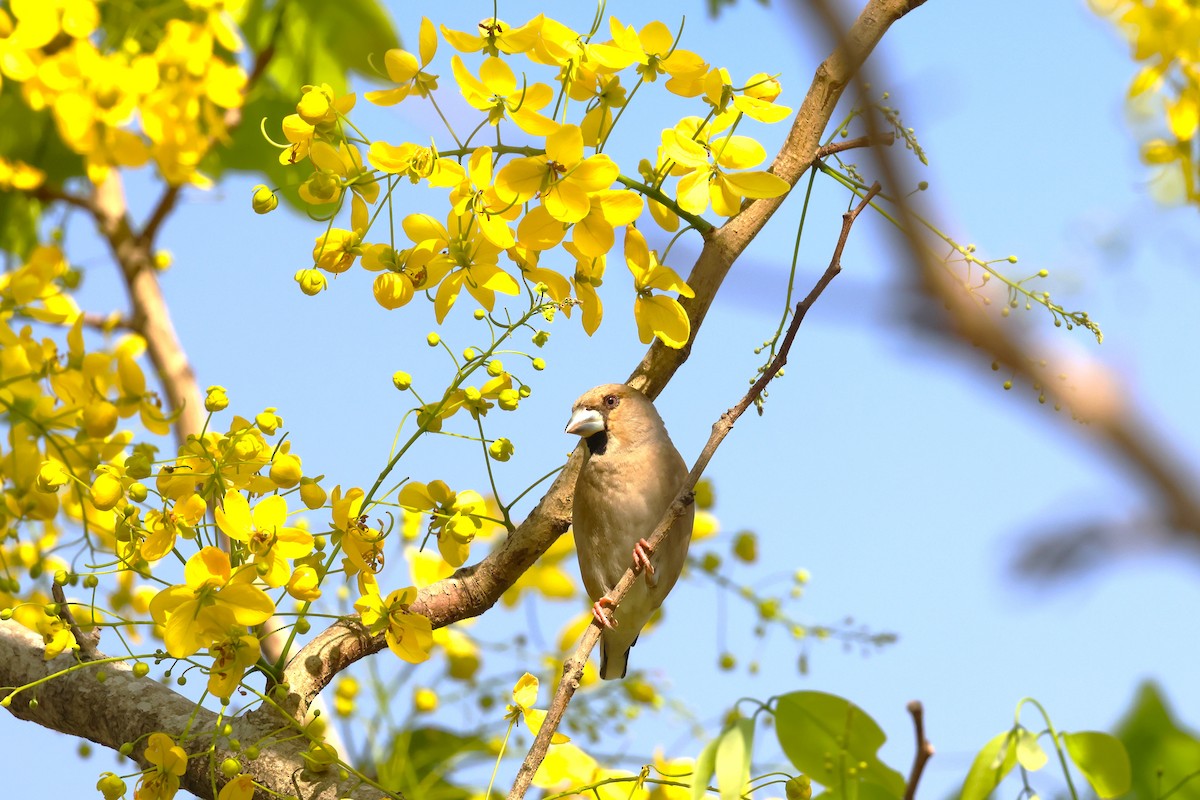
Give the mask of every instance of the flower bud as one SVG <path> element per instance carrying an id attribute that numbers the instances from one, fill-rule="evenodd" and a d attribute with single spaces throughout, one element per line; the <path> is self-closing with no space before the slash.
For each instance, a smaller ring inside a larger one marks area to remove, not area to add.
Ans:
<path id="1" fill-rule="evenodd" d="M 204 403 L 205 409 L 211 413 L 218 412 L 225 409 L 230 404 L 224 386 L 214 385 L 208 387 L 206 397 Z"/>
<path id="2" fill-rule="evenodd" d="M 311 478 L 302 478 L 300 482 L 300 497 L 305 506 L 311 510 L 315 510 L 324 506 L 327 498 L 327 494 L 324 489 Z"/>
<path id="3" fill-rule="evenodd" d="M 489 447 L 489 453 L 494 460 L 501 462 L 507 462 L 511 457 L 514 451 L 514 447 L 511 441 L 506 438 L 502 437 L 495 440 Z"/>
<path id="4" fill-rule="evenodd" d="M 111 474 L 107 473 L 99 473 L 91 486 L 91 500 L 97 510 L 106 511 L 115 507 L 123 497 L 123 490 L 120 480 Z"/>
<path id="5" fill-rule="evenodd" d="M 302 292 L 309 296 L 314 296 L 324 290 L 327 286 L 327 281 L 323 273 L 318 270 L 313 268 L 298 270 L 294 275 L 294 279 L 299 285 Z"/>
<path id="6" fill-rule="evenodd" d="M 302 477 L 302 471 L 301 462 L 299 458 L 289 453 L 281 453 L 276 456 L 272 463 L 269 473 L 269 479 L 282 489 L 289 489 L 298 485 Z"/>
<path id="7" fill-rule="evenodd" d="M 768 102 L 773 102 L 781 92 L 781 86 L 778 80 L 764 73 L 757 73 L 747 80 L 745 95 Z"/>
<path id="8" fill-rule="evenodd" d="M 254 212 L 261 215 L 269 213 L 275 209 L 278 205 L 278 196 L 265 185 L 260 184 L 255 186 L 253 190 L 252 205 Z"/>
<path id="9" fill-rule="evenodd" d="M 100 400 L 84 407 L 82 411 L 83 428 L 89 437 L 98 439 L 106 437 L 114 431 L 118 421 L 118 411 L 115 405 L 105 400 Z"/>
<path id="10" fill-rule="evenodd" d="M 502 362 L 498 359 L 495 359 L 488 363 L 487 370 L 488 374 L 493 377 L 497 377 L 501 375 L 504 370 Z"/>
<path id="11" fill-rule="evenodd" d="M 65 466 L 59 461 L 55 459 L 49 459 L 41 463 L 36 480 L 36 486 L 39 491 L 47 493 L 54 493 L 69 481 L 70 477 Z"/>
<path id="12" fill-rule="evenodd" d="M 412 383 L 412 377 L 409 373 L 402 371 L 398 371 L 393 374 L 392 379 L 393 384 L 396 389 L 401 391 L 405 391 L 409 389 Z"/>

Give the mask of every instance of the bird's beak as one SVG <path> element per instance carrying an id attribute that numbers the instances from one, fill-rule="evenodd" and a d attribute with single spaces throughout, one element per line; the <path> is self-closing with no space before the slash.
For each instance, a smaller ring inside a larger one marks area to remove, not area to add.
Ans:
<path id="1" fill-rule="evenodd" d="M 604 430 L 605 426 L 603 418 L 598 411 L 593 409 L 581 408 L 574 412 L 566 427 L 565 432 L 578 435 L 582 437 L 586 437 Z"/>

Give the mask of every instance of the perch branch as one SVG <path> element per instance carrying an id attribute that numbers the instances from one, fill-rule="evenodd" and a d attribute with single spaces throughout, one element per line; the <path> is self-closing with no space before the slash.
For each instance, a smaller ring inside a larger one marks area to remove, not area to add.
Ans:
<path id="1" fill-rule="evenodd" d="M 716 451 L 740 417 L 761 394 L 768 384 L 787 363 L 787 357 L 798 330 L 808 311 L 841 270 L 841 257 L 853 223 L 879 190 L 879 184 L 875 184 L 857 206 L 843 215 L 842 228 L 829 265 L 808 295 L 797 304 L 794 315 L 776 357 L 737 404 L 728 410 L 714 423 L 712 433 L 672 503 L 648 540 L 650 553 L 655 552 L 682 513 L 693 501 L 693 490 Z M 566 662 L 556 693 L 536 738 L 519 770 L 508 800 L 522 800 L 545 756 L 551 740 L 581 679 L 584 667 L 601 633 L 599 622 L 593 621 L 585 631 L 574 653 Z M 634 582 L 642 577 L 631 566 L 607 597 L 614 613 Z"/>
<path id="2" fill-rule="evenodd" d="M 928 761 L 935 753 L 933 746 L 926 738 L 924 730 L 923 707 L 920 701 L 915 700 L 908 703 L 907 708 L 914 722 L 916 746 L 914 760 L 906 786 L 903 800 L 914 800 L 917 787 L 924 769 Z"/>

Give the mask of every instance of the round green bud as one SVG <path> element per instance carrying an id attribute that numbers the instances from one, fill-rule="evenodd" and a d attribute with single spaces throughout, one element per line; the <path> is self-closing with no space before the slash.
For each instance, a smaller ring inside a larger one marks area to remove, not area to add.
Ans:
<path id="1" fill-rule="evenodd" d="M 177 685 L 182 686 L 187 685 L 187 679 L 185 675 L 180 675 L 176 680 Z"/>
<path id="2" fill-rule="evenodd" d="M 260 215 L 269 213 L 275 209 L 278 205 L 278 198 L 274 192 L 270 190 L 267 186 L 261 184 L 254 186 L 252 200 L 252 207 L 255 212 Z"/>
<path id="3" fill-rule="evenodd" d="M 439 344 L 441 340 L 439 335 L 435 332 L 432 332 L 427 335 L 426 340 L 427 344 L 431 347 L 435 347 Z"/>
<path id="4" fill-rule="evenodd" d="M 259 755 L 260 751 L 258 747 L 254 745 L 250 745 L 252 746 L 247 747 L 245 751 L 246 756 L 251 760 L 256 759 Z"/>
<path id="5" fill-rule="evenodd" d="M 241 765 L 235 758 L 227 758 L 222 761 L 220 769 L 223 775 L 227 778 L 232 778 L 241 773 Z"/>
<path id="6" fill-rule="evenodd" d="M 299 619 L 295 624 L 295 628 L 298 633 L 303 635 L 309 632 L 311 628 L 310 622 L 306 619 Z"/>
<path id="7" fill-rule="evenodd" d="M 483 320 L 486 316 L 486 311 L 481 308 L 477 308 L 473 313 L 474 319 L 479 320 Z"/>
<path id="8" fill-rule="evenodd" d="M 531 388 L 526 385 L 521 385 L 518 390 L 518 395 L 522 398 L 528 398 L 531 394 Z"/>
<path id="9" fill-rule="evenodd" d="M 98 585 L 98 580 L 97 576 L 93 574 L 90 574 L 83 577 L 83 586 L 88 589 L 95 589 Z"/>
<path id="10" fill-rule="evenodd" d="M 1004 390 L 1011 390 L 1013 384 L 1011 380 L 1006 380 L 1002 385 Z"/>
<path id="11" fill-rule="evenodd" d="M 67 585 L 70 577 L 68 573 L 65 569 L 58 569 L 54 574 L 54 582 L 62 586 Z"/>
<path id="12" fill-rule="evenodd" d="M 128 487 L 127 494 L 129 498 L 135 502 L 144 502 L 148 496 L 148 489 L 142 482 L 134 482 Z"/>
<path id="13" fill-rule="evenodd" d="M 141 678 L 147 676 L 149 673 L 150 669 L 149 665 L 143 662 L 136 662 L 132 668 L 132 674 L 136 677 Z"/>
<path id="14" fill-rule="evenodd" d="M 118 751 L 120 755 L 127 757 L 131 755 L 134 750 L 134 744 L 131 742 L 125 742 L 119 747 Z"/>
<path id="15" fill-rule="evenodd" d="M 546 365 L 544 359 L 540 358 L 536 358 L 532 360 L 532 366 L 535 370 L 540 371 L 544 370 Z"/>
<path id="16" fill-rule="evenodd" d="M 928 181 L 920 181 L 917 186 L 918 191 L 924 191 L 928 189 L 929 185 Z"/>
<path id="17" fill-rule="evenodd" d="M 1048 277 L 1049 273 L 1047 269 L 1043 269 L 1038 272 L 1038 276 L 1042 278 L 1044 278 Z"/>
<path id="18" fill-rule="evenodd" d="M 787 800 L 810 800 L 812 796 L 812 789 L 810 780 L 807 776 L 802 775 L 791 778 L 785 783 L 785 793 Z"/>
<path id="19" fill-rule="evenodd" d="M 727 652 L 722 654 L 719 659 L 719 667 L 721 670 L 728 671 L 732 670 L 737 666 L 736 658 L 730 653 Z"/>
<path id="20" fill-rule="evenodd" d="M 404 392 L 410 388 L 412 381 L 412 377 L 409 373 L 402 371 L 398 371 L 393 374 L 392 379 L 393 384 L 396 389 Z"/>

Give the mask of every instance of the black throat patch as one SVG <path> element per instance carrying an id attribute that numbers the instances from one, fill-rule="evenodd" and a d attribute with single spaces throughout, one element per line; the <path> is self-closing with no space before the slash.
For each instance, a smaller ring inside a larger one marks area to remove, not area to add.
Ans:
<path id="1" fill-rule="evenodd" d="M 606 448 L 608 439 L 608 435 L 606 431 L 600 431 L 584 439 L 591 455 L 596 456 L 604 455 Z"/>

